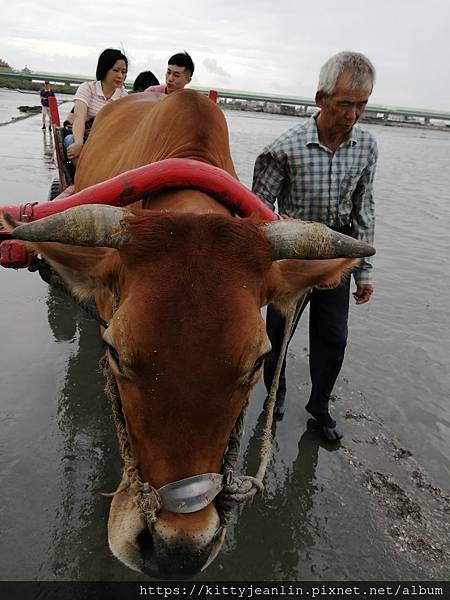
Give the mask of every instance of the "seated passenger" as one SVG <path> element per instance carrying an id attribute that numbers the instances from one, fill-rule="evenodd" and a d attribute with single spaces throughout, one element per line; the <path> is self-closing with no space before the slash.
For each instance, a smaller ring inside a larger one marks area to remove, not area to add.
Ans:
<path id="1" fill-rule="evenodd" d="M 110 102 L 118 99 L 127 94 L 123 86 L 128 71 L 128 58 L 118 49 L 106 49 L 99 56 L 96 72 L 96 81 L 86 82 L 80 85 L 74 97 L 74 113 L 72 129 L 72 134 L 65 137 L 64 144 L 67 149 L 67 156 L 75 166 L 86 138 L 85 133 L 90 127 L 94 118 L 101 108 Z"/>
<path id="2" fill-rule="evenodd" d="M 194 64 L 189 54 L 185 50 L 185 52 L 175 54 L 169 59 L 165 79 L 165 85 L 153 85 L 144 90 L 147 92 L 153 92 L 165 94 L 169 94 L 179 89 L 183 89 L 191 80 L 194 70 Z"/>
<path id="3" fill-rule="evenodd" d="M 159 86 L 159 81 L 154 74 L 150 71 L 142 71 L 136 78 L 133 84 L 133 93 L 141 92 L 145 91 L 149 86 Z"/>

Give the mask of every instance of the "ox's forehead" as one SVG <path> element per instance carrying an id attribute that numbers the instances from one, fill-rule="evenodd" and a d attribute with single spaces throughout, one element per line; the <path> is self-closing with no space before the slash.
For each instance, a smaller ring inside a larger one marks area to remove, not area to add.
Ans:
<path id="1" fill-rule="evenodd" d="M 246 340 L 245 345 L 249 345 L 261 321 L 259 288 L 251 278 L 238 270 L 228 269 L 211 269 L 205 274 L 203 269 L 187 268 L 183 265 L 179 272 L 168 271 L 158 277 L 153 277 L 151 273 L 131 278 L 130 285 L 126 288 L 117 310 L 111 322 L 115 332 L 115 338 L 120 337 L 122 343 L 132 338 L 136 341 L 147 342 L 153 340 L 157 343 L 170 340 L 178 346 L 188 347 L 190 343 L 196 340 L 204 349 L 210 345 L 217 347 L 226 347 L 241 340 Z"/>
<path id="2" fill-rule="evenodd" d="M 226 273 L 221 273 L 220 277 L 208 275 L 207 280 L 184 268 L 173 280 L 169 273 L 155 281 L 151 276 L 134 278 L 131 286 L 127 289 L 111 322 L 112 340 L 120 352 L 123 361 L 132 371 L 137 372 L 141 366 L 148 372 L 172 365 L 186 365 L 192 362 L 197 371 L 210 368 L 211 362 L 232 379 L 247 371 L 268 344 L 264 324 L 260 311 L 260 299 L 254 288 L 244 276 L 233 274 L 233 278 L 228 278 Z"/>
<path id="3" fill-rule="evenodd" d="M 129 241 L 120 252 L 125 266 L 128 270 L 145 269 L 155 277 L 160 273 L 162 277 L 169 266 L 182 275 L 182 265 L 191 272 L 204 268 L 212 272 L 238 271 L 261 278 L 269 269 L 271 261 L 271 246 L 258 225 L 247 219 L 242 220 L 215 214 L 154 214 L 149 216 L 148 211 L 142 211 L 127 221 Z"/>
<path id="4" fill-rule="evenodd" d="M 129 219 L 129 242 L 120 251 L 124 267 L 118 308 L 112 321 L 112 334 L 116 345 L 133 370 L 140 363 L 148 368 L 148 355 L 152 354 L 151 364 L 159 365 L 166 361 L 185 361 L 192 357 L 202 355 L 210 359 L 219 357 L 223 364 L 231 369 L 245 369 L 247 360 L 254 358 L 265 341 L 265 333 L 260 314 L 260 289 L 271 263 L 271 246 L 257 225 L 248 221 L 213 215 L 160 215 L 149 219 L 148 214 Z"/>

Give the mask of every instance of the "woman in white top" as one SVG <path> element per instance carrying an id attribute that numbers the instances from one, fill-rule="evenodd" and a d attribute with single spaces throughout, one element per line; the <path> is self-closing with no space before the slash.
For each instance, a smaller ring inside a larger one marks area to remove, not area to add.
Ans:
<path id="1" fill-rule="evenodd" d="M 123 86 L 127 74 L 128 64 L 128 58 L 118 49 L 106 49 L 100 54 L 97 65 L 95 82 L 86 82 L 80 85 L 74 97 L 74 114 L 72 130 L 72 135 L 67 136 L 64 140 L 68 157 L 75 166 L 83 146 L 86 122 L 92 120 L 103 106 L 127 94 Z"/>

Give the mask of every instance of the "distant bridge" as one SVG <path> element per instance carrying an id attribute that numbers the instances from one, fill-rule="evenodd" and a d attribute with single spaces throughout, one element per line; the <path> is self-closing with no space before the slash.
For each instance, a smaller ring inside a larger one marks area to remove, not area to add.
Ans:
<path id="1" fill-rule="evenodd" d="M 316 106 L 315 100 L 311 98 L 292 96 L 286 96 L 248 92 L 233 90 L 226 90 L 215 88 L 218 93 L 219 98 L 239 100 L 256 103 L 258 102 L 271 103 L 282 105 L 299 106 L 307 108 Z M 422 118 L 424 122 L 429 123 L 429 119 L 447 121 L 450 126 L 450 112 L 400 107 L 395 107 L 383 105 L 368 104 L 365 111 L 366 115 L 377 117 L 382 117 L 386 120 L 392 115 L 408 118 Z M 210 90 L 206 88 L 194 88 L 201 92 L 206 93 Z"/>
<path id="2" fill-rule="evenodd" d="M 267 109 L 267 104 L 273 104 L 283 107 L 302 107 L 305 113 L 310 107 L 316 106 L 314 99 L 295 96 L 287 96 L 235 90 L 228 90 L 215 88 L 220 98 L 231 101 L 235 103 L 241 101 L 244 105 L 248 103 L 251 111 L 257 109 L 259 103 L 262 110 Z M 365 112 L 366 116 L 386 121 L 394 119 L 406 122 L 412 119 L 420 119 L 425 124 L 429 124 L 431 120 L 444 121 L 450 128 L 450 112 L 431 110 L 368 104 Z M 54 84 L 64 84 L 70 86 L 76 86 L 93 78 L 82 75 L 52 73 L 37 71 L 22 72 L 8 71 L 0 69 L 0 85 L 2 77 L 9 77 L 22 78 L 39 82 L 47 80 Z M 209 93 L 209 88 L 196 87 L 191 88 L 205 94 Z M 132 88 L 133 82 L 127 81 L 126 86 L 128 90 Z M 302 114 L 293 109 L 291 114 Z M 284 112 L 289 114 L 288 110 L 281 110 Z"/>

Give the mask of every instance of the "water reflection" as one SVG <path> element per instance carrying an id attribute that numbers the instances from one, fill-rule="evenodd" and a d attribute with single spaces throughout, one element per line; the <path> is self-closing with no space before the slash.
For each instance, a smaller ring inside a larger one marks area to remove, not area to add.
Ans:
<path id="1" fill-rule="evenodd" d="M 51 169 L 53 171 L 55 167 L 54 158 L 54 148 L 53 133 L 46 130 L 42 130 L 43 148 L 43 161 L 46 167 Z"/>
<path id="2" fill-rule="evenodd" d="M 119 479 L 121 460 L 117 453 L 117 448 L 109 404 L 103 392 L 103 379 L 98 368 L 98 363 L 103 351 L 97 324 L 60 290 L 50 287 L 47 300 L 49 324 L 57 341 L 75 340 L 78 348 L 69 358 L 62 387 L 58 397 L 57 420 L 62 439 L 61 444 L 63 451 L 56 469 L 57 483 L 55 487 L 60 499 L 55 517 L 51 544 L 47 551 L 50 561 L 49 569 L 56 579 L 89 579 L 102 578 L 102 573 L 108 572 L 115 561 L 107 550 L 107 520 L 110 500 L 99 495 L 98 491 L 110 491 L 114 489 Z"/>
<path id="3" fill-rule="evenodd" d="M 262 580 L 285 580 L 316 579 L 316 572 L 323 571 L 323 566 L 317 563 L 317 557 L 312 556 L 316 546 L 323 546 L 326 524 L 317 508 L 317 496 L 322 488 L 317 476 L 320 449 L 333 453 L 340 446 L 326 443 L 312 425 L 311 419 L 298 443 L 297 455 L 291 464 L 286 464 L 277 446 L 276 436 L 277 422 L 273 424 L 273 455 L 265 479 L 266 490 L 262 496 L 258 496 L 252 504 L 238 511 L 229 530 L 222 564 L 205 575 L 205 579 L 219 577 L 225 564 L 231 579 L 246 580 L 249 576 L 249 564 L 242 561 L 243 556 L 249 557 L 251 564 L 251 578 Z M 246 448 L 239 471 L 253 475 L 259 466 L 261 439 L 265 416 L 261 411 L 249 443 Z"/>
<path id="4" fill-rule="evenodd" d="M 77 331 L 77 319 L 79 310 L 76 304 L 61 290 L 53 286 L 49 286 L 46 300 L 48 312 L 48 323 L 56 341 L 59 342 L 73 340 Z"/>

